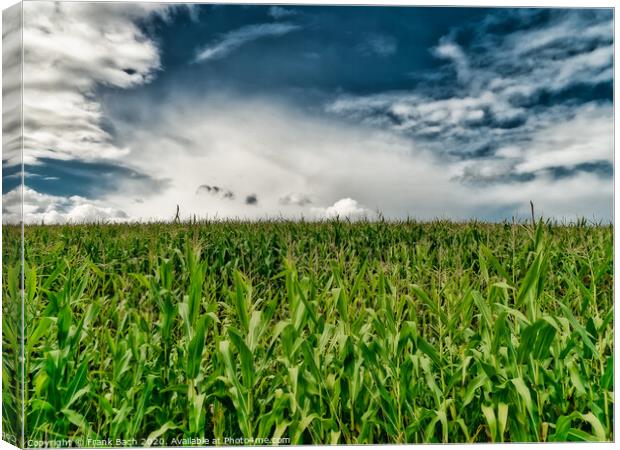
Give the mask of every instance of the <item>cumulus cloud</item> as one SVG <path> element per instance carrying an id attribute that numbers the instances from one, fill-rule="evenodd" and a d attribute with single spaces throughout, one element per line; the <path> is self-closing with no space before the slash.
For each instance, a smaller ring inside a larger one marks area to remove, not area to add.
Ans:
<path id="1" fill-rule="evenodd" d="M 197 52 L 194 62 L 201 62 L 221 58 L 226 56 L 238 48 L 249 42 L 266 37 L 270 37 L 281 36 L 297 30 L 302 27 L 289 23 L 266 23 L 260 24 L 248 25 L 224 34 L 219 41 L 213 43 Z"/>
<path id="2" fill-rule="evenodd" d="M 370 212 L 369 210 L 361 206 L 356 200 L 349 198 L 344 198 L 335 202 L 333 205 L 326 208 L 312 208 L 311 212 L 321 217 L 329 219 L 336 218 L 358 218 L 364 216 L 368 216 Z"/>
<path id="3" fill-rule="evenodd" d="M 42 223 L 49 224 L 108 222 L 118 222 L 130 219 L 128 215 L 122 210 L 113 206 L 108 202 L 90 200 L 79 196 L 63 197 L 44 194 L 26 186 L 23 190 L 23 215 L 25 224 L 38 224 Z M 22 215 L 22 194 L 21 189 L 17 188 L 3 195 L 3 223 L 12 224 L 19 223 Z"/>

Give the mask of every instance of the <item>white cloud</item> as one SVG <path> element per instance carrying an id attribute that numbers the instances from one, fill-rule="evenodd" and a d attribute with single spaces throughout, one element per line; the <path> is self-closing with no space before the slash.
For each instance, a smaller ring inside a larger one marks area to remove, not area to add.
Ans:
<path id="1" fill-rule="evenodd" d="M 160 68 L 159 54 L 155 43 L 146 36 L 135 23 L 156 13 L 166 19 L 170 6 L 154 4 L 132 4 L 61 2 L 26 2 L 24 6 L 24 138 L 24 161 L 35 164 L 39 158 L 96 160 L 108 158 L 117 159 L 127 154 L 128 149 L 116 147 L 111 136 L 101 124 L 103 114 L 100 103 L 93 94 L 98 85 L 128 88 L 149 82 Z M 19 162 L 12 159 L 11 164 Z"/>
<path id="2" fill-rule="evenodd" d="M 530 199 L 534 203 L 537 216 L 569 221 L 584 217 L 597 221 L 612 221 L 613 203 L 613 183 L 589 173 L 579 173 L 571 177 L 558 180 L 550 176 L 543 176 L 529 182 L 502 184 L 496 185 L 491 189 L 480 190 L 478 199 L 482 205 L 513 205 L 516 216 L 527 217 Z"/>
<path id="3" fill-rule="evenodd" d="M 427 217 L 442 215 L 447 209 L 458 215 L 466 214 L 466 203 L 462 198 L 466 193 L 459 184 L 450 180 L 451 175 L 426 152 L 415 147 L 410 140 L 393 134 L 334 122 L 319 116 L 312 116 L 289 105 L 276 103 L 273 99 L 251 98 L 230 92 L 199 98 L 175 98 L 175 106 L 159 111 L 155 122 L 147 113 L 143 123 L 119 125 L 118 132 L 132 150 L 126 158 L 137 170 L 155 177 L 164 173 L 170 180 L 169 187 L 156 196 L 144 197 L 143 203 L 135 204 L 130 200 L 135 196 L 130 187 L 121 184 L 118 191 L 124 194 L 111 196 L 110 200 L 124 207 L 133 216 L 148 218 L 171 218 L 178 203 L 184 215 L 255 218 L 284 216 L 297 217 L 311 215 L 311 207 L 300 193 L 312 193 L 312 205 L 329 207 L 337 199 L 352 198 L 371 211 L 380 210 L 388 216 L 403 216 L 409 213 Z M 196 190 L 206 179 L 210 185 L 225 186 L 236 194 L 233 201 L 210 195 L 195 195 Z M 450 191 L 451 198 L 440 204 L 428 195 L 428 188 L 431 184 L 437 195 L 443 196 Z M 258 207 L 245 205 L 243 199 L 253 192 L 259 197 Z M 182 130 L 184 140 L 180 142 L 165 137 L 172 130 Z M 151 108 L 144 105 L 145 112 Z"/>
<path id="4" fill-rule="evenodd" d="M 159 120 L 152 120 L 147 114 L 144 122 L 119 125 L 119 132 L 130 148 L 126 161 L 140 171 L 155 176 L 165 174 L 171 181 L 159 194 L 149 196 L 124 180 L 119 180 L 118 192 L 93 201 L 74 197 L 67 199 L 30 193 L 26 203 L 35 207 L 26 212 L 29 221 L 108 220 L 172 220 L 178 203 L 183 220 L 193 216 L 217 218 L 235 217 L 249 219 L 281 217 L 294 218 L 373 217 L 376 210 L 391 218 L 415 217 L 421 219 L 444 217 L 455 219 L 509 217 L 521 210 L 525 215 L 529 200 L 533 200 L 538 211 L 559 217 L 592 216 L 609 220 L 611 212 L 612 184 L 591 174 L 580 174 L 556 180 L 546 176 L 524 183 L 506 182 L 492 186 L 465 185 L 454 177 L 463 171 L 459 164 L 439 159 L 411 140 L 392 133 L 345 125 L 310 115 L 290 106 L 259 98 L 251 99 L 228 92 L 217 96 L 187 99 L 176 98 L 176 105 L 158 112 Z M 211 185 L 223 186 L 235 192 L 234 200 L 220 195 L 196 195 L 196 190 L 207 179 Z M 180 142 L 164 137 L 173 130 L 182 130 L 184 140 Z M 245 197 L 256 193 L 259 205 L 245 205 Z M 312 193 L 312 204 L 306 203 L 304 192 Z M 507 158 L 514 154 L 514 150 L 505 151 Z M 239 124 L 243 124 L 243 132 L 239 133 Z"/>
<path id="5" fill-rule="evenodd" d="M 288 23 L 266 23 L 262 24 L 248 25 L 224 34 L 220 40 L 202 49 L 198 52 L 194 62 L 201 62 L 221 58 L 247 43 L 262 38 L 272 36 L 280 36 L 294 31 L 300 29 L 300 26 Z"/>
<path id="6" fill-rule="evenodd" d="M 518 172 L 532 172 L 546 168 L 566 166 L 574 166 L 582 163 L 595 162 L 606 162 L 613 163 L 613 106 L 609 104 L 602 104 L 590 103 L 575 109 L 573 112 L 574 116 L 562 121 L 555 122 L 533 133 L 530 141 L 521 154 L 522 161 L 514 168 Z"/>
<path id="7" fill-rule="evenodd" d="M 25 223 L 40 224 L 88 223 L 97 222 L 114 222 L 125 221 L 129 219 L 128 215 L 122 210 L 113 206 L 108 202 L 87 199 L 79 196 L 64 197 L 45 194 L 36 191 L 26 186 L 23 190 L 23 214 Z M 2 201 L 3 205 L 3 223 L 19 223 L 22 212 L 22 191 L 18 188 L 3 195 Z"/>
<path id="8" fill-rule="evenodd" d="M 595 84 L 613 79 L 612 67 L 613 61 L 613 18 L 609 15 L 592 19 L 590 11 L 586 13 L 575 12 L 560 15 L 546 25 L 513 32 L 494 40 L 485 41 L 483 37 L 478 43 L 482 50 L 481 54 L 477 55 L 476 78 L 486 83 L 491 80 L 495 87 L 500 90 L 519 90 L 530 95 L 543 90 L 556 92 L 578 84 Z"/>
<path id="9" fill-rule="evenodd" d="M 575 85 L 597 84 L 613 79 L 612 22 L 608 15 L 594 20 L 589 15 L 576 13 L 561 15 L 546 25 L 492 36 L 481 25 L 469 50 L 457 45 L 453 35 L 442 38 L 434 51 L 435 56 L 449 60 L 456 71 L 460 84 L 453 97 L 431 95 L 423 90 L 388 92 L 365 96 L 342 95 L 326 106 L 327 112 L 380 129 L 389 128 L 412 138 L 445 159 L 450 173 L 461 180 L 509 183 L 517 177 L 559 167 L 571 168 L 586 163 L 611 163 L 613 155 L 613 106 L 608 100 L 579 105 L 551 105 L 537 104 L 541 92 L 556 93 Z"/>
<path id="10" fill-rule="evenodd" d="M 21 6 L 16 5 L 3 11 L 2 18 L 3 23 L 2 34 L 2 158 L 7 161 L 9 165 L 21 164 L 21 148 L 22 140 L 21 125 L 21 47 Z"/>
<path id="11" fill-rule="evenodd" d="M 457 72 L 458 80 L 462 83 L 467 83 L 472 79 L 470 65 L 466 55 L 459 45 L 444 38 L 434 50 L 434 54 L 438 57 L 450 60 L 454 65 Z"/>
<path id="12" fill-rule="evenodd" d="M 551 48 L 557 45 L 560 47 L 564 46 L 568 43 L 570 45 L 576 41 L 591 40 L 603 40 L 610 39 L 613 35 L 613 21 L 597 21 L 593 22 L 585 19 L 581 14 L 567 14 L 558 21 L 548 26 L 516 31 L 508 35 L 505 40 L 505 46 L 512 51 L 521 57 L 530 55 L 534 52 Z M 579 30 L 577 34 L 575 30 Z"/>
<path id="13" fill-rule="evenodd" d="M 169 21 L 173 5 L 131 3 L 133 4 L 67 2 L 24 2 L 24 56 L 23 105 L 24 111 L 23 160 L 24 164 L 38 164 L 41 158 L 94 161 L 105 159 L 119 160 L 129 153 L 128 148 L 117 145 L 102 123 L 104 117 L 101 104 L 95 93 L 97 86 L 104 85 L 124 89 L 150 82 L 160 68 L 159 50 L 136 23 L 156 16 Z M 24 192 L 24 213 L 26 221 L 51 223 L 65 221 L 98 220 L 120 220 L 127 217 L 123 212 L 99 202 L 77 197 L 66 198 L 45 195 L 27 188 Z M 19 137 L 7 132 L 3 139 L 3 146 L 15 144 L 15 151 L 5 155 L 7 166 L 21 164 Z M 6 222 L 19 220 L 18 209 L 9 203 L 16 200 L 16 190 L 3 195 Z M 6 101 L 9 106 L 12 97 L 7 95 Z M 15 90 L 19 94 L 19 82 Z"/>
<path id="14" fill-rule="evenodd" d="M 536 72 L 539 77 L 547 74 L 551 75 L 555 78 L 549 80 L 550 87 L 554 90 L 560 90 L 577 82 L 582 82 L 594 84 L 600 82 L 613 80 L 613 73 L 612 69 L 613 61 L 613 45 L 608 45 L 594 49 L 590 52 L 578 54 L 567 58 L 559 64 L 552 64 L 548 70 L 541 69 Z"/>
<path id="15" fill-rule="evenodd" d="M 312 208 L 311 212 L 317 215 L 317 216 L 329 219 L 338 218 L 358 218 L 364 216 L 369 216 L 370 212 L 369 210 L 361 206 L 356 200 L 349 198 L 345 198 L 339 200 L 332 205 L 326 208 Z"/>
<path id="16" fill-rule="evenodd" d="M 587 177 L 571 176 L 556 180 L 547 177 L 520 184 L 506 180 L 492 186 L 464 185 L 458 177 L 463 173 L 462 162 L 446 161 L 427 149 L 425 144 L 397 134 L 356 125 L 348 125 L 311 115 L 287 104 L 276 103 L 272 99 L 250 98 L 229 91 L 216 96 L 187 99 L 177 97 L 175 107 L 166 109 L 156 122 L 146 118 L 144 124 L 130 124 L 118 130 L 132 143 L 128 159 L 143 172 L 153 174 L 165 173 L 171 177 L 169 187 L 157 196 L 147 197 L 139 204 L 134 203 L 131 189 L 120 186 L 123 195 L 110 196 L 109 200 L 135 217 L 171 219 L 179 203 L 182 217 L 236 217 L 249 219 L 270 217 L 317 218 L 364 211 L 372 218 L 376 210 L 391 218 L 415 217 L 421 219 L 444 217 L 455 219 L 509 217 L 521 208 L 524 213 L 530 199 L 536 202 L 537 208 L 551 214 L 596 216 L 605 219 L 610 218 L 611 208 L 605 196 L 597 197 L 597 188 L 612 185 L 604 180 L 586 187 Z M 233 201 L 210 195 L 195 195 L 196 188 L 205 181 L 230 188 L 236 195 Z M 169 130 L 183 130 L 184 143 L 164 139 Z M 245 205 L 244 198 L 253 192 L 259 197 L 258 205 Z M 502 168 L 482 168 L 487 176 L 501 176 Z M 302 204 L 302 193 L 312 193 L 312 204 Z M 505 151 L 505 159 L 514 155 L 515 149 Z M 514 165 L 522 159 L 497 163 Z M 565 197 L 558 203 L 557 195 L 561 191 Z"/>
<path id="17" fill-rule="evenodd" d="M 342 96 L 326 106 L 326 111 L 345 117 L 351 117 L 370 125 L 376 125 L 382 128 L 389 127 L 396 131 L 427 137 L 437 136 L 440 146 L 453 145 L 453 140 L 470 139 L 479 131 L 478 123 L 485 119 L 500 121 L 513 120 L 526 114 L 524 109 L 510 105 L 506 99 L 489 90 L 477 94 L 443 99 L 433 99 L 414 92 L 407 91 L 391 92 L 360 97 L 350 96 Z M 398 119 L 395 124 L 389 117 Z"/>
<path id="18" fill-rule="evenodd" d="M 570 169 L 582 164 L 613 163 L 613 113 L 611 104 L 591 102 L 578 107 L 568 108 L 552 108 L 550 113 L 540 118 L 527 135 L 527 139 L 520 142 L 515 140 L 511 145 L 498 149 L 494 154 L 485 158 L 477 158 L 454 164 L 458 177 L 465 181 L 480 181 L 507 182 L 511 176 L 517 177 L 524 174 L 538 174 L 547 169 L 565 168 Z"/>

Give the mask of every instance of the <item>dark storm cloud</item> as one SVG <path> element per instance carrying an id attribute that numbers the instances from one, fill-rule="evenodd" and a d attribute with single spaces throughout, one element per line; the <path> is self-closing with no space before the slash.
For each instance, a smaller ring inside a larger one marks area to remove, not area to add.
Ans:
<path id="1" fill-rule="evenodd" d="M 198 193 L 202 193 L 206 192 L 207 193 L 217 193 L 221 190 L 220 189 L 219 187 L 214 185 L 214 186 L 203 184 L 198 187 L 197 192 Z"/>
<path id="2" fill-rule="evenodd" d="M 234 193 L 230 190 L 226 190 L 220 186 L 214 185 L 203 184 L 198 187 L 196 193 L 199 194 L 205 193 L 206 194 L 210 194 L 215 196 L 219 196 L 225 199 L 230 200 L 234 199 Z"/>
<path id="3" fill-rule="evenodd" d="M 251 194 L 247 196 L 246 195 L 245 202 L 248 205 L 256 205 L 258 202 L 258 198 L 256 194 Z"/>

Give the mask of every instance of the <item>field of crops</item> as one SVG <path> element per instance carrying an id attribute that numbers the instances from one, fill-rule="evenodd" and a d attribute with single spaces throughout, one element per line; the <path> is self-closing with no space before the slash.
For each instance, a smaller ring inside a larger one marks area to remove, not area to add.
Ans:
<path id="1" fill-rule="evenodd" d="M 26 226 L 26 396 L 26 441 L 72 440 L 86 446 L 125 445 L 176 445 L 242 443 L 376 443 L 613 440 L 613 228 L 609 226 L 526 224 L 342 222 L 318 223 L 267 222 L 255 223 L 224 222 L 187 224 Z M 5 316 L 10 315 L 10 302 L 19 302 L 18 229 L 4 226 L 3 285 Z M 15 388 L 4 375 L 4 431 L 15 425 L 5 417 L 18 408 Z M 17 333 L 5 318 L 4 346 L 9 348 Z M 17 359 L 5 358 L 5 373 L 15 373 Z"/>

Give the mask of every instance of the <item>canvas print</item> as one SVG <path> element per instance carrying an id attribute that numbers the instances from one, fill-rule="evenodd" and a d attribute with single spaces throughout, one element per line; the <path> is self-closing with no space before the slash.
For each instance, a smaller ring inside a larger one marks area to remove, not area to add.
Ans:
<path id="1" fill-rule="evenodd" d="M 25 1 L 3 11 L 2 296 L 2 439 L 19 447 L 106 447 L 323 444 L 558 442 L 614 440 L 613 251 L 613 8 L 520 8 L 68 2 Z"/>

